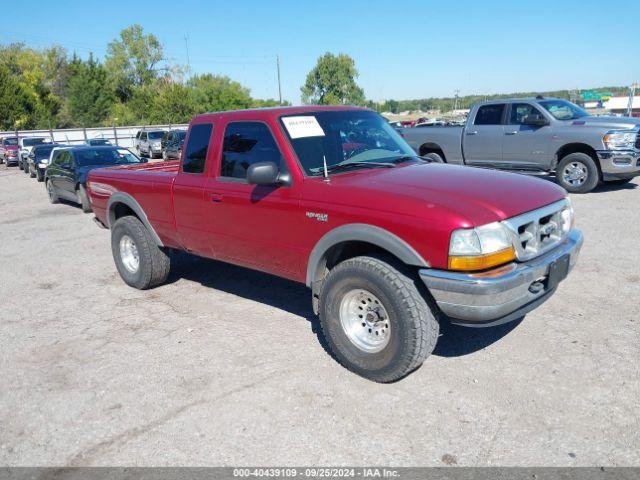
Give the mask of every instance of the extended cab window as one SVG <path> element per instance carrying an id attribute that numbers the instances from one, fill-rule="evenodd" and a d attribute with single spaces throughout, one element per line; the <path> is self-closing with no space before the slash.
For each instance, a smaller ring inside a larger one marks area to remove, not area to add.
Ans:
<path id="1" fill-rule="evenodd" d="M 531 105 L 526 103 L 515 103 L 511 105 L 511 109 L 509 117 L 509 124 L 514 125 L 522 125 L 524 122 L 524 118 L 530 115 L 542 115 L 538 109 Z"/>
<path id="2" fill-rule="evenodd" d="M 502 122 L 502 117 L 505 106 L 505 104 L 493 104 L 489 105 L 484 105 L 479 108 L 475 118 L 474 125 L 500 125 Z"/>
<path id="3" fill-rule="evenodd" d="M 284 162 L 280 151 L 267 125 L 259 122 L 235 122 L 228 125 L 225 131 L 220 176 L 227 177 L 245 179 L 247 171 L 250 165 L 260 162 L 273 162 L 282 170 Z"/>
<path id="4" fill-rule="evenodd" d="M 186 173 L 202 173 L 204 170 L 211 135 L 213 128 L 213 124 L 198 124 L 192 126 L 190 131 L 185 154 L 182 165 L 182 171 Z"/>

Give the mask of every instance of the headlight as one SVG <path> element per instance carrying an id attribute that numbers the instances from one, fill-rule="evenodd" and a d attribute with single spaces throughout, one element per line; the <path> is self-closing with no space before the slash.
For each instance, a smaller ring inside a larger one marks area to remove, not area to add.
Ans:
<path id="1" fill-rule="evenodd" d="M 496 222 L 487 225 L 470 229 L 459 229 L 452 232 L 450 243 L 448 265 L 449 269 L 470 271 L 475 270 L 483 270 L 509 262 L 515 259 L 515 251 L 507 228 L 500 223 Z"/>
<path id="2" fill-rule="evenodd" d="M 41 162 L 40 160 L 39 167 L 41 168 L 45 168 L 47 166 L 48 162 L 49 161 L 43 160 Z"/>
<path id="3" fill-rule="evenodd" d="M 562 233 L 564 235 L 570 231 L 574 224 L 575 219 L 574 218 L 574 212 L 570 198 L 566 197 L 567 204 L 560 213 Z"/>
<path id="4" fill-rule="evenodd" d="M 607 149 L 633 149 L 638 132 L 635 130 L 611 130 L 604 135 L 603 142 Z"/>

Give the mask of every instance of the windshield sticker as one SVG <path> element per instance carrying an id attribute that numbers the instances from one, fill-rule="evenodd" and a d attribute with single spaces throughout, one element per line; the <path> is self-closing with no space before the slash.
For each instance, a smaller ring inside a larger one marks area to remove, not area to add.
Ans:
<path id="1" fill-rule="evenodd" d="M 289 134 L 292 139 L 311 137 L 325 136 L 325 133 L 315 117 L 313 116 L 294 116 L 290 117 L 283 117 L 282 120 Z"/>

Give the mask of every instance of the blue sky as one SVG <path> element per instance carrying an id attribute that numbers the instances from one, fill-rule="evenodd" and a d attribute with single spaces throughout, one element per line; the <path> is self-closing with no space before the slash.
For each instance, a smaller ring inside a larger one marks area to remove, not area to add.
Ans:
<path id="1" fill-rule="evenodd" d="M 590 87 L 604 85 L 625 85 L 640 80 L 640 24 L 637 11 L 637 1 L 541 0 L 482 1 L 278 0 L 203 1 L 114 1 L 92 2 L 66 0 L 46 1 L 3 1 L 2 14 L 4 28 L 0 33 L 0 43 L 22 41 L 36 48 L 57 43 L 85 57 L 91 51 L 99 57 L 105 56 L 107 44 L 126 26 L 137 22 L 162 41 L 166 55 L 172 62 L 187 64 L 184 35 L 187 35 L 191 68 L 194 73 L 208 72 L 227 75 L 249 87 L 256 98 L 277 97 L 275 56 L 280 55 L 283 97 L 295 103 L 300 101 L 300 87 L 319 56 L 328 51 L 347 53 L 355 59 L 360 75 L 358 81 L 368 97 L 375 100 L 450 96 L 458 88 L 461 95 Z"/>

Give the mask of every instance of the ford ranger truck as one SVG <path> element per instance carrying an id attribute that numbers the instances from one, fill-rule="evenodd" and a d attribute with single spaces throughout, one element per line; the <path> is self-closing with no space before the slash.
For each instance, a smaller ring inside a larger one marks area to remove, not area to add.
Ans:
<path id="1" fill-rule="evenodd" d="M 111 247 L 116 267 L 125 284 L 143 290 L 162 284 L 169 274 L 172 249 L 259 270 L 307 284 L 310 289 L 314 312 L 319 314 L 321 329 L 336 359 L 355 373 L 378 382 L 393 382 L 418 368 L 435 348 L 441 321 L 474 327 L 488 327 L 519 319 L 549 298 L 577 261 L 583 234 L 573 227 L 573 210 L 564 190 L 551 182 L 527 176 L 430 162 L 418 157 L 390 125 L 377 113 L 364 108 L 307 106 L 202 114 L 190 121 L 181 161 L 90 170 L 86 184 L 97 222 L 111 230 Z"/>
<path id="2" fill-rule="evenodd" d="M 403 129 L 401 134 L 417 153 L 435 161 L 535 173 L 555 173 L 556 182 L 571 193 L 585 193 L 594 189 L 600 181 L 611 184 L 624 184 L 640 174 L 640 118 L 593 116 L 573 103 L 560 99 L 537 97 L 518 99 L 503 99 L 480 103 L 472 107 L 464 127 L 447 127 L 411 128 Z"/>

